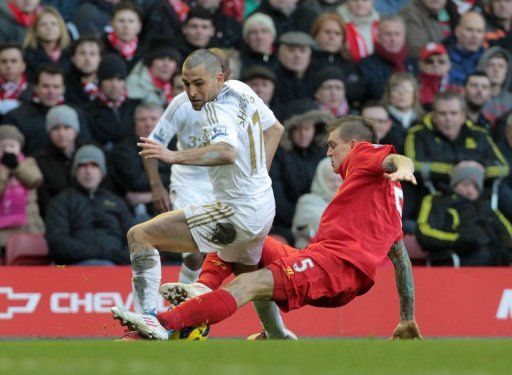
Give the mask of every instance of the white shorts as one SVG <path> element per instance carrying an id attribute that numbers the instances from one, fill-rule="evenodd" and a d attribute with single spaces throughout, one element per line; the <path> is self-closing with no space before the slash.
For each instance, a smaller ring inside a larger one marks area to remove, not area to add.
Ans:
<path id="1" fill-rule="evenodd" d="M 193 205 L 201 205 L 206 204 L 213 201 L 214 199 L 212 192 L 211 185 L 206 189 L 192 189 L 189 187 L 178 185 L 171 185 L 170 194 L 170 199 L 174 210 L 175 209 L 182 209 L 188 206 Z M 182 253 L 182 258 L 184 259 L 188 256 L 194 253 L 187 252 Z"/>
<path id="2" fill-rule="evenodd" d="M 219 257 L 226 262 L 233 262 L 248 265 L 255 265 L 259 263 L 264 242 L 272 225 L 275 211 L 274 205 L 264 212 L 249 212 L 242 210 L 233 205 L 216 201 L 209 204 L 199 206 L 195 205 L 188 206 L 183 209 L 192 235 L 200 252 L 205 253 L 218 252 Z"/>

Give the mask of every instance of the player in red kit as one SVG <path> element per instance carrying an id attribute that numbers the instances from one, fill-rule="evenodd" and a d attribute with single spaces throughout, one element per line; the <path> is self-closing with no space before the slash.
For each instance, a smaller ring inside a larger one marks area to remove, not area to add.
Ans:
<path id="1" fill-rule="evenodd" d="M 133 327 L 143 333 L 153 330 L 160 331 L 152 337 L 165 337 L 164 332 L 197 326 L 204 323 L 214 324 L 232 315 L 240 307 L 252 300 L 274 300 L 284 312 L 306 305 L 325 307 L 338 307 L 367 292 L 374 283 L 376 268 L 388 256 L 394 264 L 396 279 L 400 300 L 400 321 L 393 334 L 393 338 L 421 338 L 414 317 L 414 291 L 411 265 L 402 240 L 401 220 L 402 192 L 399 181 L 407 181 L 415 183 L 413 162 L 406 157 L 394 154 L 394 146 L 373 144 L 375 136 L 371 122 L 361 117 L 350 116 L 338 120 L 328 127 L 329 134 L 327 155 L 331 158 L 333 169 L 343 177 L 344 182 L 322 216 L 316 241 L 300 251 L 270 238 L 266 240 L 260 264 L 265 268 L 240 275 L 224 287 L 188 300 L 171 310 L 157 316 L 162 327 L 147 327 L 143 315 L 131 313 L 127 320 Z"/>

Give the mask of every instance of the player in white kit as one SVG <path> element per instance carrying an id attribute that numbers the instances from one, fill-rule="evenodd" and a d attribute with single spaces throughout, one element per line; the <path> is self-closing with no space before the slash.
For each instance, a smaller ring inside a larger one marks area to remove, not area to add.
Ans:
<path id="1" fill-rule="evenodd" d="M 205 50 L 197 50 L 185 60 L 182 74 L 188 97 L 194 110 L 201 111 L 205 147 L 178 151 L 171 151 L 151 139 L 143 139 L 141 155 L 150 159 L 158 159 L 170 164 L 209 166 L 208 171 L 216 200 L 206 205 L 194 205 L 162 214 L 129 230 L 128 237 L 133 273 L 134 304 L 137 312 L 151 315 L 155 313 L 161 274 L 159 250 L 177 252 L 218 252 L 221 259 L 238 264 L 240 272 L 254 270 L 260 258 L 263 243 L 270 229 L 275 211 L 275 204 L 267 168 L 276 151 L 283 128 L 271 111 L 247 85 L 238 81 L 224 81 L 217 58 L 212 53 Z M 121 309 L 113 308 L 114 316 L 120 317 Z"/>

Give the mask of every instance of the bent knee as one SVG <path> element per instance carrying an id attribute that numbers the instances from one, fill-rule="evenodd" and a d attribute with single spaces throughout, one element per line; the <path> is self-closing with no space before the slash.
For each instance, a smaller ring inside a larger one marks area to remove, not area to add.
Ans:
<path id="1" fill-rule="evenodd" d="M 145 244 L 149 245 L 150 243 L 150 238 L 147 234 L 144 228 L 144 224 L 139 224 L 130 228 L 127 233 L 127 240 L 131 251 L 133 252 L 134 246 L 133 245 L 137 244 L 142 245 L 140 244 Z M 135 246 L 136 249 L 138 247 L 136 246 Z"/>
<path id="2" fill-rule="evenodd" d="M 237 301 L 239 306 L 248 302 L 248 301 L 260 299 L 271 299 L 273 292 L 273 277 L 271 272 L 267 269 L 263 269 L 258 271 L 241 274 L 235 278 L 232 282 L 227 285 L 224 289 L 232 294 Z"/>

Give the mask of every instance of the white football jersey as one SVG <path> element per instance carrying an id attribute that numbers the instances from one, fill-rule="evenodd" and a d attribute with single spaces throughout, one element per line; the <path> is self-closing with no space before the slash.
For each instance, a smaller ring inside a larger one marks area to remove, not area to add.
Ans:
<path id="1" fill-rule="evenodd" d="M 149 138 L 167 146 L 174 136 L 177 134 L 177 149 L 181 150 L 197 148 L 202 146 L 201 136 L 202 136 L 202 113 L 194 110 L 190 102 L 186 93 L 182 92 L 173 99 L 168 106 L 156 126 L 151 133 Z M 208 174 L 208 167 L 200 166 L 179 165 L 174 164 L 171 170 L 171 188 L 175 188 L 183 191 L 182 187 L 203 193 L 208 194 L 209 200 L 213 199 L 211 183 Z"/>
<path id="2" fill-rule="evenodd" d="M 231 80 L 226 82 L 215 100 L 205 104 L 201 110 L 204 124 L 203 131 L 203 140 L 205 144 L 223 142 L 227 143 L 237 149 L 237 156 L 234 164 L 215 166 L 209 168 L 210 179 L 212 183 L 214 197 L 220 201 L 226 201 L 259 195 L 264 192 L 271 191 L 271 180 L 267 172 L 264 143 L 263 132 L 275 124 L 277 120 L 273 113 L 249 86 L 237 80 Z"/>

